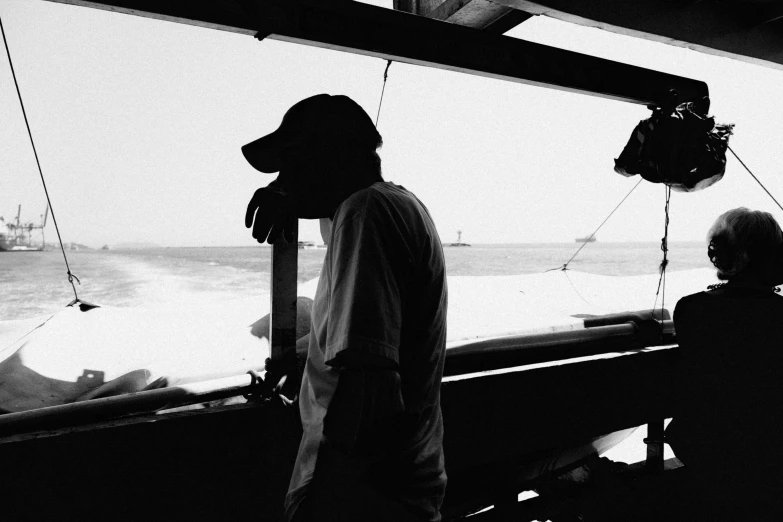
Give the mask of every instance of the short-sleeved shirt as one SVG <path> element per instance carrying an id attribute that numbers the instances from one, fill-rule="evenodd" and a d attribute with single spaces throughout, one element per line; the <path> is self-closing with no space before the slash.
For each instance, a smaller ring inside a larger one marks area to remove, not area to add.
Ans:
<path id="1" fill-rule="evenodd" d="M 339 370 L 328 364 L 343 350 L 361 350 L 389 359 L 398 365 L 406 418 L 410 427 L 385 463 L 401 481 L 395 489 L 395 498 L 411 512 L 424 520 L 437 521 L 446 483 L 442 441 L 443 425 L 440 407 L 440 387 L 445 357 L 447 293 L 444 255 L 437 231 L 427 209 L 411 192 L 390 182 L 378 182 L 346 199 L 337 210 L 314 302 L 308 356 L 299 399 L 303 430 L 303 436 L 286 500 L 286 516 L 290 517 L 305 497 L 314 472 L 326 413 L 339 379 Z"/>

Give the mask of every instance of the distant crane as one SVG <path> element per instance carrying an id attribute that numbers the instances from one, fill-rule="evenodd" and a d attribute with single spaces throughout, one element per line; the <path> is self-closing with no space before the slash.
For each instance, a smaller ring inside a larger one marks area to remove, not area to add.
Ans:
<path id="1" fill-rule="evenodd" d="M 21 223 L 21 203 L 18 207 L 17 215 L 13 221 L 5 224 L 6 234 L 0 233 L 0 249 L 5 250 L 35 250 L 32 247 L 31 235 L 33 230 L 41 230 L 41 250 L 45 249 L 45 243 L 44 230 L 48 218 L 49 208 L 48 203 L 45 212 L 41 217 L 41 225 L 36 225 L 32 222 Z M 1 216 L 0 221 L 4 221 Z"/>

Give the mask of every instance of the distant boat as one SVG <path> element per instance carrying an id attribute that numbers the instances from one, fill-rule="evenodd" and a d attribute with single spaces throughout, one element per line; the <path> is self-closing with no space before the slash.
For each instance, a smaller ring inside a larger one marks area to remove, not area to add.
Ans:
<path id="1" fill-rule="evenodd" d="M 458 234 L 457 241 L 454 243 L 447 243 L 442 246 L 449 247 L 470 247 L 471 245 L 466 243 L 462 243 L 461 240 L 462 231 L 458 229 L 457 234 Z"/>
<path id="2" fill-rule="evenodd" d="M 575 238 L 575 242 L 583 243 L 588 242 L 594 242 L 597 240 L 595 236 L 588 236 L 590 237 L 585 237 Z"/>
<path id="3" fill-rule="evenodd" d="M 309 241 L 299 241 L 298 244 L 298 248 L 301 249 L 314 249 L 318 247 L 316 246 L 315 242 Z"/>

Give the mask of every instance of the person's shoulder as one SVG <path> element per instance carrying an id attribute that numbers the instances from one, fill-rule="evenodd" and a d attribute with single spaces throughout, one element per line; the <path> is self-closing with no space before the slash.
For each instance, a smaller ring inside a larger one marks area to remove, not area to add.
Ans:
<path id="1" fill-rule="evenodd" d="M 396 207 L 404 206 L 410 204 L 414 204 L 418 201 L 412 193 L 403 187 L 386 181 L 379 181 L 370 186 L 355 192 L 344 201 L 338 212 L 346 216 L 354 215 L 358 213 L 365 214 L 371 213 L 377 210 L 387 209 L 391 206 Z"/>
<path id="2" fill-rule="evenodd" d="M 702 303 L 707 299 L 709 299 L 709 293 L 705 291 L 704 291 L 684 296 L 676 304 L 674 312 L 674 320 L 677 321 L 683 317 L 683 315 L 687 315 L 692 309 Z"/>
<path id="3" fill-rule="evenodd" d="M 681 306 L 685 307 L 690 305 L 704 300 L 709 298 L 709 291 L 702 291 L 696 293 L 684 296 L 678 300 L 676 307 L 680 307 Z"/>
<path id="4" fill-rule="evenodd" d="M 764 306 L 769 309 L 773 310 L 777 313 L 783 310 L 783 295 L 776 291 L 774 291 L 769 294 L 767 299 L 765 299 Z"/>
<path id="5" fill-rule="evenodd" d="M 395 200 L 416 201 L 415 195 L 404 187 L 388 181 L 381 181 L 375 183 L 366 189 L 363 189 L 366 191 L 368 199 L 381 200 Z"/>

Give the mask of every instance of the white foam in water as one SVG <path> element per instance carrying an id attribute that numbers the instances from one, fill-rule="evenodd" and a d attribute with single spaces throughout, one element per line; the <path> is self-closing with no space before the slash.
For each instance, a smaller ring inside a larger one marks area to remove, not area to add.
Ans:
<path id="1" fill-rule="evenodd" d="M 215 263 L 208 263 L 209 270 L 198 273 L 184 274 L 176 273 L 171 269 L 140 261 L 123 259 L 120 266 L 127 275 L 127 280 L 136 282 L 136 288 L 133 306 L 145 308 L 157 307 L 202 306 L 217 301 L 236 299 L 237 292 L 234 290 L 236 279 L 248 280 L 248 275 L 229 267 L 220 267 Z M 247 288 L 243 295 L 254 295 L 258 298 L 268 300 L 268 285 L 259 284 L 257 288 Z"/>
<path id="2" fill-rule="evenodd" d="M 249 325 L 268 312 L 268 295 L 238 298 L 229 292 L 215 291 L 194 292 L 189 278 L 163 273 L 157 273 L 139 265 L 148 281 L 137 298 L 137 306 L 122 308 L 104 307 L 94 311 L 77 313 L 72 309 L 59 313 L 35 334 L 38 344 L 59 345 L 61 354 L 66 348 L 75 358 L 77 353 L 90 354 L 77 357 L 80 362 L 54 362 L 60 356 L 43 357 L 34 360 L 48 375 L 63 378 L 95 356 L 94 367 L 107 366 L 124 368 L 134 359 L 140 364 L 151 364 L 154 359 L 167 368 L 173 368 L 179 363 L 195 370 L 207 370 L 220 362 L 219 354 L 234 357 L 246 350 L 259 351 L 258 340 L 249 334 Z M 448 321 L 450 342 L 527 332 L 551 331 L 581 327 L 582 320 L 574 316 L 580 314 L 599 314 L 652 307 L 657 276 L 617 277 L 558 271 L 549 273 L 514 276 L 457 276 L 449 278 L 450 298 Z M 668 275 L 669 308 L 681 296 L 702 289 L 713 276 L 708 270 L 694 270 Z M 313 298 L 317 280 L 302 284 L 298 293 Z M 72 331 L 67 328 L 68 321 L 77 321 L 80 326 Z M 23 323 L 17 323 L 13 328 L 5 327 L 6 331 L 18 332 Z M 66 335 L 59 331 L 60 327 L 71 333 Z M 41 354 L 49 351 L 41 347 Z M 63 373 L 65 367 L 74 368 Z"/>

